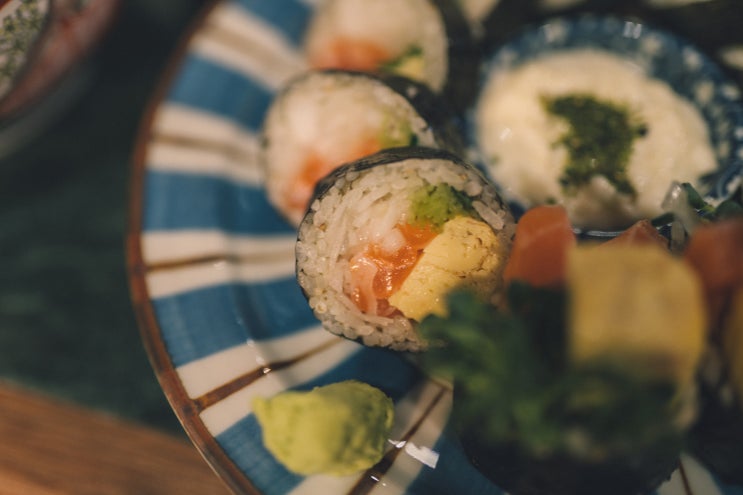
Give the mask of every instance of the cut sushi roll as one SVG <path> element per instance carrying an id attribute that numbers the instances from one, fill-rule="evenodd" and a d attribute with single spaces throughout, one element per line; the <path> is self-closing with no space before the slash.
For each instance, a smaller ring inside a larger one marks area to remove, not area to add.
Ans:
<path id="1" fill-rule="evenodd" d="M 462 140 L 453 128 L 452 120 L 435 95 L 425 87 L 410 80 L 392 77 L 383 79 L 363 73 L 328 70 L 308 72 L 291 81 L 275 99 L 269 109 L 264 123 L 261 154 L 266 176 L 266 188 L 270 201 L 293 225 L 297 225 L 304 214 L 316 182 L 338 166 L 386 148 L 413 145 L 460 150 Z"/>
<path id="2" fill-rule="evenodd" d="M 501 285 L 502 271 L 510 246 L 513 223 L 512 216 L 494 189 L 476 169 L 449 152 L 424 148 L 402 148 L 384 151 L 339 168 L 318 185 L 316 196 L 300 226 L 296 248 L 297 278 L 314 312 L 328 331 L 374 346 L 385 346 L 396 350 L 419 351 L 426 345 L 416 331 L 417 322 L 429 314 L 445 314 L 444 302 L 447 294 L 456 288 L 474 291 L 480 299 L 489 300 L 497 294 Z"/>
<path id="3" fill-rule="evenodd" d="M 310 68 L 331 68 L 400 75 L 425 84 L 435 92 L 449 95 L 458 104 L 458 99 L 467 95 L 453 90 L 466 82 L 474 84 L 475 65 L 472 59 L 474 53 L 468 25 L 457 5 L 450 0 L 326 0 L 319 5 L 310 23 L 305 40 L 306 54 Z"/>

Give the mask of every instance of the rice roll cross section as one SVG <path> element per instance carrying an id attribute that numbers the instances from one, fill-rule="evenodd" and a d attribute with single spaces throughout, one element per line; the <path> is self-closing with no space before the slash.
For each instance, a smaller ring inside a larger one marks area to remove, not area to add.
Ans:
<path id="1" fill-rule="evenodd" d="M 417 323 L 430 314 L 446 314 L 445 301 L 447 294 L 456 289 L 467 289 L 487 302 L 496 296 L 502 284 L 502 271 L 510 248 L 513 226 L 512 216 L 491 184 L 487 182 L 478 170 L 447 151 L 415 147 L 383 151 L 339 168 L 318 185 L 317 194 L 300 226 L 296 251 L 298 280 L 315 314 L 328 331 L 374 346 L 389 347 L 396 350 L 417 351 L 427 347 L 416 331 Z"/>
<path id="2" fill-rule="evenodd" d="M 475 64 L 471 63 L 474 50 L 468 23 L 458 5 L 452 0 L 325 0 L 319 4 L 309 24 L 305 38 L 305 50 L 308 66 L 315 68 L 330 68 L 363 71 L 369 73 L 398 75 L 423 83 L 436 93 L 447 93 L 450 88 L 460 84 L 453 79 L 474 79 Z M 468 66 L 471 76 L 466 76 Z"/>
<path id="3" fill-rule="evenodd" d="M 291 81 L 273 101 L 266 116 L 262 130 L 261 159 L 265 170 L 267 195 L 272 203 L 295 227 L 302 218 L 317 181 L 342 164 L 374 153 L 382 149 L 416 144 L 436 148 L 440 147 L 457 151 L 461 145 L 461 137 L 454 131 L 451 116 L 438 105 L 438 98 L 424 86 L 398 78 L 380 78 L 363 73 L 331 70 L 306 72 Z"/>

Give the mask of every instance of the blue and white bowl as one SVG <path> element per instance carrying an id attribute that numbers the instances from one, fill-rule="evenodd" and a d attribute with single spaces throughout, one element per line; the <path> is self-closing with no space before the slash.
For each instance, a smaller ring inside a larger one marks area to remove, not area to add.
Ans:
<path id="1" fill-rule="evenodd" d="M 295 230 L 268 204 L 257 157 L 259 129 L 269 102 L 287 80 L 305 68 L 299 45 L 315 2 L 307 0 L 220 0 L 212 2 L 170 65 L 142 125 L 134 158 L 128 248 L 131 290 L 144 341 L 165 394 L 196 447 L 235 493 L 265 495 L 340 493 L 497 495 L 503 493 L 470 464 L 446 427 L 452 401 L 450 389 L 426 377 L 403 355 L 377 348 L 367 348 L 324 331 L 314 317 L 294 279 Z M 287 471 L 263 446 L 260 428 L 251 410 L 251 399 L 290 390 L 302 390 L 347 379 L 358 379 L 381 389 L 394 400 L 397 417 L 385 461 L 374 470 L 340 478 L 325 476 L 302 477 Z M 665 495 L 700 494 L 732 493 L 689 456 L 683 457 L 681 470 L 658 490 Z"/>
<path id="2" fill-rule="evenodd" d="M 741 89 L 722 67 L 690 41 L 664 29 L 636 20 L 629 20 L 618 17 L 585 14 L 568 17 L 558 17 L 537 25 L 527 27 L 518 35 L 500 46 L 483 61 L 481 75 L 481 87 L 492 74 L 508 70 L 551 53 L 575 49 L 601 49 L 628 60 L 648 76 L 665 82 L 678 94 L 690 102 L 699 111 L 707 125 L 710 141 L 715 153 L 719 166 L 715 172 L 699 179 L 700 192 L 710 201 L 717 202 L 730 196 L 740 184 L 743 161 L 743 103 L 741 99 Z M 469 112 L 467 125 L 471 144 L 478 156 L 474 112 Z M 610 237 L 618 232 L 588 231 L 582 233 L 589 236 Z M 513 202 L 515 212 L 523 211 L 524 206 Z M 669 188 L 674 178 L 669 177 Z"/>

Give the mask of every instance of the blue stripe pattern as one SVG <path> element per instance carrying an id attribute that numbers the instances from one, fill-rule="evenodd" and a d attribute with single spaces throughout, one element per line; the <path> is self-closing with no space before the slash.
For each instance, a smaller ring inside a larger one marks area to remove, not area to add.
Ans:
<path id="1" fill-rule="evenodd" d="M 293 277 L 258 283 L 228 283 L 195 289 L 152 301 L 165 346 L 175 367 L 248 342 L 292 335 L 318 324 Z M 143 194 L 144 206 L 143 231 L 175 231 L 191 229 L 216 229 L 230 235 L 292 235 L 296 231 L 270 205 L 262 188 L 207 175 L 162 172 L 146 169 Z M 258 133 L 275 91 L 250 76 L 193 52 L 187 53 L 164 102 L 182 105 L 235 124 L 249 132 Z M 424 379 L 419 370 L 400 354 L 382 349 L 359 347 L 358 351 L 325 373 L 296 387 L 301 390 L 349 379 L 356 379 L 378 387 L 397 402 Z M 264 447 L 259 426 L 254 415 L 247 415 L 215 439 L 226 453 L 260 491 L 274 495 L 288 493 L 303 481 L 303 477 L 288 472 Z M 454 436 L 446 429 L 433 447 L 440 455 L 436 470 L 424 466 L 410 487 L 399 487 L 410 494 L 502 495 L 502 491 L 491 483 L 469 463 Z M 299 0 L 226 0 L 280 35 L 292 46 L 300 50 L 305 30 L 312 14 L 312 8 Z M 743 488 L 727 486 L 716 480 L 724 495 L 743 495 Z M 187 422 L 195 418 L 180 418 Z M 620 42 L 634 43 L 631 39 Z"/>
<path id="2" fill-rule="evenodd" d="M 289 336 L 318 323 L 306 302 L 294 278 L 253 284 L 233 284 L 208 287 L 153 300 L 154 311 L 163 330 L 163 338 L 174 365 L 177 367 L 226 349 L 244 344 L 249 340 L 261 341 L 266 339 Z"/>
<path id="3" fill-rule="evenodd" d="M 295 45 L 300 45 L 302 41 L 309 19 L 312 13 L 310 7 L 300 1 L 294 0 L 235 0 L 234 3 L 245 9 L 249 14 L 261 19 L 272 27 L 278 29 L 283 35 L 287 39 Z"/>
<path id="4" fill-rule="evenodd" d="M 142 222 L 144 231 L 193 229 L 219 229 L 231 234 L 250 234 L 261 235 L 292 234 L 297 231 L 281 217 L 269 202 L 264 189 L 259 187 L 235 183 L 223 178 L 183 173 L 174 173 L 149 170 L 145 178 L 144 198 L 147 205 Z"/>
<path id="5" fill-rule="evenodd" d="M 399 400 L 419 383 L 422 376 L 416 367 L 397 353 L 377 348 L 360 347 L 355 354 L 333 369 L 313 380 L 298 386 L 295 390 L 309 390 L 317 386 L 353 379 L 368 383 L 381 389 L 395 401 Z M 217 441 L 237 466 L 247 474 L 254 485 L 264 493 L 284 494 L 289 492 L 302 482 L 304 478 L 291 473 L 270 454 L 263 445 L 261 429 L 253 414 L 245 417 L 216 437 Z"/>
<path id="6" fill-rule="evenodd" d="M 234 71 L 199 55 L 192 53 L 186 57 L 179 76 L 166 97 L 167 102 L 181 104 L 234 122 L 256 133 L 260 129 L 266 112 L 273 98 L 273 91 L 243 74 Z"/>
<path id="7" fill-rule="evenodd" d="M 261 428 L 253 414 L 243 418 L 215 438 L 229 458 L 236 464 L 239 469 L 247 475 L 253 485 L 262 493 L 277 495 L 288 493 L 302 482 L 304 478 L 289 471 L 273 457 L 263 444 Z M 250 406 L 246 403 L 246 409 Z"/>
<path id="8" fill-rule="evenodd" d="M 310 390 L 315 387 L 352 379 L 358 380 L 380 389 L 395 402 L 399 400 L 424 378 L 419 369 L 409 361 L 396 352 L 381 348 L 360 347 L 359 351 L 354 354 L 353 358 L 345 361 L 334 368 L 312 380 L 297 386 L 294 390 Z"/>

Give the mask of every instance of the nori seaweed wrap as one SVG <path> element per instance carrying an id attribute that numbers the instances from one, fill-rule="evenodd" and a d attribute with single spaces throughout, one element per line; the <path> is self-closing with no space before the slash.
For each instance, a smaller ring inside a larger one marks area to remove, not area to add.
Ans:
<path id="1" fill-rule="evenodd" d="M 491 184 L 472 166 L 447 151 L 416 147 L 386 150 L 340 167 L 319 183 L 309 210 L 300 225 L 296 250 L 297 278 L 314 312 L 328 331 L 374 346 L 389 347 L 396 350 L 418 351 L 426 347 L 415 328 L 418 322 L 428 314 L 445 312 L 444 299 L 449 292 L 458 288 L 469 288 L 485 301 L 495 297 L 501 287 L 502 271 L 510 245 L 513 223 L 512 216 Z"/>
<path id="2" fill-rule="evenodd" d="M 288 82 L 273 100 L 263 123 L 261 145 L 261 158 L 265 173 L 265 182 L 269 200 L 293 225 L 297 225 L 304 214 L 316 183 L 336 167 L 386 148 L 416 145 L 461 152 L 463 146 L 462 138 L 455 126 L 453 116 L 446 104 L 425 85 L 399 76 L 380 76 L 364 73 L 329 69 L 304 72 Z"/>

